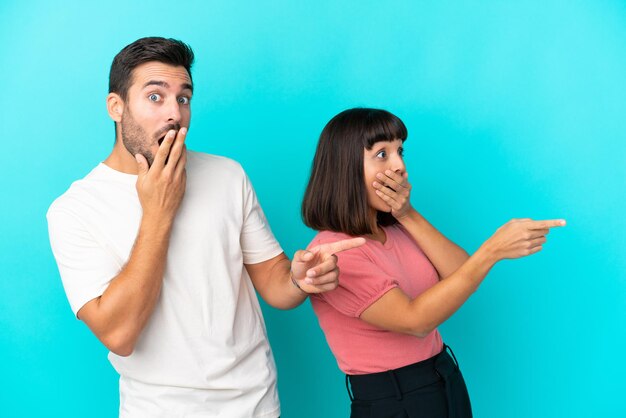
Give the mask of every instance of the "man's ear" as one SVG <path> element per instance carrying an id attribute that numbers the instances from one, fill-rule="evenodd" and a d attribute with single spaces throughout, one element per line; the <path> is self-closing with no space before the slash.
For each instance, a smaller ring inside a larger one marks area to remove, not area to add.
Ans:
<path id="1" fill-rule="evenodd" d="M 106 99 L 108 115 L 116 122 L 121 122 L 122 115 L 124 111 L 124 102 L 120 96 L 116 93 L 109 93 Z"/>

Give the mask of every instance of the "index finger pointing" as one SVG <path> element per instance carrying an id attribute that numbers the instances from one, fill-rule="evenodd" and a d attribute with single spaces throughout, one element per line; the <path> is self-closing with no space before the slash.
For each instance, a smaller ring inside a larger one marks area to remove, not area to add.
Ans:
<path id="1" fill-rule="evenodd" d="M 559 220 L 548 220 L 536 221 L 532 221 L 532 224 L 529 229 L 535 230 L 538 229 L 544 229 L 556 227 L 561 227 L 566 225 L 566 221 L 562 219 L 557 219 Z"/>
<path id="2" fill-rule="evenodd" d="M 323 244 L 319 246 L 321 251 L 327 253 L 334 254 L 351 249 L 356 248 L 362 245 L 366 242 L 364 238 L 360 237 L 358 238 L 347 239 L 327 244 Z"/>

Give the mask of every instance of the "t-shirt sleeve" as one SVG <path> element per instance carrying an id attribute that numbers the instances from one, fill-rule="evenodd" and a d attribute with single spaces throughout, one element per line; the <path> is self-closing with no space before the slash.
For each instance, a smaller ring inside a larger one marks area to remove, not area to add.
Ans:
<path id="1" fill-rule="evenodd" d="M 370 306 L 391 289 L 398 287 L 398 281 L 386 273 L 375 264 L 362 250 L 357 248 L 337 254 L 338 260 L 338 266 L 340 270 L 339 283 L 337 289 L 320 294 L 321 297 L 335 309 L 345 315 L 352 317 L 358 317 Z"/>
<path id="2" fill-rule="evenodd" d="M 50 210 L 47 215 L 50 242 L 58 267 L 66 294 L 72 310 L 76 314 L 85 304 L 93 299 L 102 295 L 112 279 L 118 274 L 122 267 L 113 256 L 100 246 L 93 236 L 73 214 L 60 210 Z"/>
<path id="3" fill-rule="evenodd" d="M 244 205 L 243 221 L 243 225 L 241 233 L 241 244 L 244 264 L 253 264 L 262 262 L 270 259 L 278 255 L 283 252 L 282 248 L 275 238 L 271 230 L 270 226 L 258 201 L 256 194 L 248 177 L 244 173 L 243 192 L 243 201 Z"/>

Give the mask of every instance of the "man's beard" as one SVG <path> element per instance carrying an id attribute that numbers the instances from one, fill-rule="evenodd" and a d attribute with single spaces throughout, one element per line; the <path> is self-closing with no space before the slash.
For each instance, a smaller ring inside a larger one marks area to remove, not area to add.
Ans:
<path id="1" fill-rule="evenodd" d="M 149 137 L 145 130 L 135 121 L 128 107 L 122 115 L 121 122 L 122 143 L 127 150 L 133 157 L 137 154 L 144 155 L 150 167 L 153 163 L 155 157 L 149 147 L 153 142 Z M 154 141 L 160 144 L 169 130 L 180 130 L 180 124 L 171 124 L 161 128 L 154 137 Z"/>

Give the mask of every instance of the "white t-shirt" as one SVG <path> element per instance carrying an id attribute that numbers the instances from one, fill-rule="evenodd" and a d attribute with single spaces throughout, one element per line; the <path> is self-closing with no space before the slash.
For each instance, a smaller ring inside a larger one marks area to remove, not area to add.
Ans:
<path id="1" fill-rule="evenodd" d="M 247 176 L 239 164 L 229 159 L 200 153 L 188 152 L 186 191 L 172 229 L 161 293 L 151 316 L 139 338 L 132 355 L 123 358 L 110 352 L 109 360 L 120 375 L 120 417 L 278 417 L 280 413 L 276 384 L 276 370 L 256 293 L 244 265 L 258 263 L 279 255 L 283 251 L 272 233 Z M 83 179 L 77 181 L 51 205 L 47 215 L 51 245 L 72 310 L 76 313 L 87 302 L 101 295 L 129 258 L 139 227 L 142 211 L 135 187 L 137 176 L 122 173 L 100 164 Z"/>

